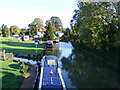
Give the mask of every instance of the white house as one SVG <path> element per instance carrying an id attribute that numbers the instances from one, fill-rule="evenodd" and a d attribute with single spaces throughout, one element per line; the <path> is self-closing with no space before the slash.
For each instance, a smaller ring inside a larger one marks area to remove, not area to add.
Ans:
<path id="1" fill-rule="evenodd" d="M 39 38 L 43 38 L 45 33 L 45 29 L 43 28 L 41 29 L 39 29 L 37 33 L 37 34 Z"/>
<path id="2" fill-rule="evenodd" d="M 40 39 L 44 38 L 44 36 L 46 29 L 42 28 L 43 29 L 38 29 L 37 35 L 34 35 L 34 39 Z"/>

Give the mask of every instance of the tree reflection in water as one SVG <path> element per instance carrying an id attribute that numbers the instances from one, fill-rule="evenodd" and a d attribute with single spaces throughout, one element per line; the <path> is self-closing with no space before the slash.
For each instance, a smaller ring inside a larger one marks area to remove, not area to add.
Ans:
<path id="1" fill-rule="evenodd" d="M 102 59 L 98 57 L 83 50 L 73 49 L 72 54 L 67 58 L 63 57 L 61 60 L 63 65 L 62 68 L 62 69 L 67 71 L 68 72 L 68 76 L 71 81 L 72 85 L 76 86 L 78 88 L 118 88 L 118 74 L 117 70 L 116 70 L 110 66 L 105 63 L 104 64 L 104 60 L 100 60 Z"/>
<path id="2" fill-rule="evenodd" d="M 55 44 L 54 43 L 53 48 L 47 48 L 45 54 L 46 55 L 53 55 L 59 57 L 61 53 L 61 49 L 60 51 L 59 48 L 57 44 Z"/>

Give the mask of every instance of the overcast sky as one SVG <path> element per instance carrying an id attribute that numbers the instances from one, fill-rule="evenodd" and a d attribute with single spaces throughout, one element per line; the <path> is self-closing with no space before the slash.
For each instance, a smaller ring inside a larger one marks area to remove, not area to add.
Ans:
<path id="1" fill-rule="evenodd" d="M 0 27 L 3 24 L 8 25 L 8 27 L 13 26 L 11 25 L 16 25 L 20 27 L 21 28 L 26 27 L 27 29 L 28 24 L 30 24 L 35 18 L 39 18 L 43 20 L 44 24 L 45 22 L 45 21 L 50 19 L 53 16 L 58 16 L 61 20 L 63 24 L 64 28 L 69 27 L 69 23 L 72 18 L 72 17 L 74 14 L 74 10 L 77 9 L 77 4 L 76 0 L 0 0 Z"/>

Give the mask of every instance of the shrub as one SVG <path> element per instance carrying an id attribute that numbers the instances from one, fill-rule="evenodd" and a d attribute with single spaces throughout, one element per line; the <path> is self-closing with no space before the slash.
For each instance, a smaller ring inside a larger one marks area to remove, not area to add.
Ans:
<path id="1" fill-rule="evenodd" d="M 22 61 L 22 64 L 20 66 L 20 73 L 25 74 L 26 74 L 26 73 L 28 69 L 28 65 L 25 65 Z"/>

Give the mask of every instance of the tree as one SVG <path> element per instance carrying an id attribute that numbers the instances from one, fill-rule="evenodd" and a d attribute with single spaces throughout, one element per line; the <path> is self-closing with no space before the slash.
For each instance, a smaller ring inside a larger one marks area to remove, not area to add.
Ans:
<path id="1" fill-rule="evenodd" d="M 72 20 L 71 19 L 71 24 L 72 32 L 70 36 L 74 37 L 75 38 L 71 38 L 70 41 L 78 43 L 83 45 L 87 47 L 93 48 L 97 48 L 100 49 L 102 47 L 112 46 L 115 40 L 115 34 L 116 36 L 118 31 L 118 27 L 119 25 L 117 24 L 118 18 L 118 14 L 117 10 L 119 9 L 115 9 L 116 4 L 114 5 L 113 3 L 109 2 L 99 2 L 101 3 L 93 2 L 88 2 L 82 3 L 84 2 L 78 2 L 78 10 L 75 10 L 75 13 Z"/>
<path id="2" fill-rule="evenodd" d="M 43 28 L 43 21 L 39 18 L 35 18 L 33 22 L 32 23 L 28 25 L 29 29 L 30 36 L 36 35 L 38 31 L 38 29 Z"/>
<path id="3" fill-rule="evenodd" d="M 64 34 L 61 39 L 66 42 L 69 41 L 70 41 L 70 36 L 71 30 L 69 28 L 66 28 L 65 32 L 64 30 Z"/>
<path id="4" fill-rule="evenodd" d="M 52 23 L 53 25 L 56 29 L 56 30 L 61 31 L 62 31 L 63 25 L 59 17 L 55 16 L 54 16 L 50 18 L 51 25 Z"/>
<path id="5" fill-rule="evenodd" d="M 26 28 L 21 28 L 20 35 L 21 36 L 27 35 L 28 31 Z"/>
<path id="6" fill-rule="evenodd" d="M 16 34 L 20 34 L 20 28 L 18 26 L 14 25 L 10 27 L 10 30 L 13 35 Z"/>
<path id="7" fill-rule="evenodd" d="M 2 33 L 3 37 L 9 37 L 10 35 L 10 29 L 7 27 L 8 26 L 3 24 L 2 27 Z"/>
<path id="8" fill-rule="evenodd" d="M 46 24 L 46 29 L 47 29 L 44 36 L 46 40 L 54 40 L 55 38 L 54 32 L 54 28 L 50 22 L 48 20 Z"/>

